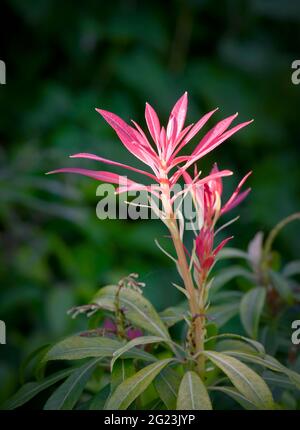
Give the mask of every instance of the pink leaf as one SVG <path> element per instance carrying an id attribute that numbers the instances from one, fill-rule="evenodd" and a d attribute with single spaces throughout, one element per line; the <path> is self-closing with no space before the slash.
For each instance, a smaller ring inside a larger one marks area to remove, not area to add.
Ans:
<path id="1" fill-rule="evenodd" d="M 159 149 L 160 147 L 159 137 L 160 135 L 160 124 L 159 119 L 155 111 L 150 104 L 146 103 L 145 112 L 145 116 L 147 125 L 152 138 L 156 144 Z"/>
<path id="2" fill-rule="evenodd" d="M 186 118 L 188 99 L 187 92 L 185 92 L 176 103 L 173 108 L 170 115 L 169 119 L 169 123 L 173 116 L 176 120 L 177 126 L 176 137 L 181 131 L 184 125 L 184 123 Z"/>
<path id="3" fill-rule="evenodd" d="M 120 163 L 115 161 L 103 158 L 93 154 L 87 153 L 80 153 L 72 155 L 71 154 L 70 158 L 82 158 L 95 160 L 101 162 L 108 164 L 117 166 L 128 169 L 147 176 L 156 181 L 158 181 L 156 177 L 152 174 L 125 164 Z"/>
<path id="4" fill-rule="evenodd" d="M 58 169 L 47 173 L 47 174 L 62 173 L 74 173 L 90 177 L 99 181 L 101 181 L 126 186 L 136 184 L 134 185 L 139 185 L 139 184 L 131 180 L 130 180 L 125 176 L 121 176 L 117 174 L 109 172 L 103 171 L 95 171 L 86 169 L 76 168 L 61 168 L 63 169 Z"/>
<path id="5" fill-rule="evenodd" d="M 238 114 L 237 113 L 235 114 L 230 116 L 217 123 L 212 129 L 207 132 L 207 133 L 201 140 L 195 149 L 192 154 L 197 154 L 201 149 L 206 147 L 213 141 L 218 137 L 224 133 Z"/>
<path id="6" fill-rule="evenodd" d="M 217 108 L 213 110 L 204 115 L 190 130 L 186 136 L 185 136 L 173 155 L 173 158 L 200 130 L 214 113 L 219 109 Z"/>

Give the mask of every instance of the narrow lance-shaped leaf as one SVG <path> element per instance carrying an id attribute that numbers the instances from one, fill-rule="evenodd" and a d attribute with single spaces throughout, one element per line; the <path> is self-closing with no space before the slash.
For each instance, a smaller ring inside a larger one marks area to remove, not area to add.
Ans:
<path id="1" fill-rule="evenodd" d="M 135 374 L 136 373 L 134 363 L 133 365 L 133 360 L 129 359 L 121 359 L 116 363 L 115 363 L 114 367 L 111 373 L 111 393 L 114 392 L 117 387 L 124 381 Z"/>
<path id="2" fill-rule="evenodd" d="M 263 345 L 259 342 L 255 340 L 239 335 L 231 333 L 223 333 L 212 337 L 211 339 L 214 338 L 218 340 L 223 339 L 235 339 L 250 345 L 259 355 L 265 355 L 265 350 Z M 207 341 L 209 340 L 208 338 Z"/>
<path id="3" fill-rule="evenodd" d="M 262 287 L 256 287 L 247 292 L 242 299 L 240 305 L 240 314 L 241 320 L 247 334 L 253 338 L 257 338 L 260 317 L 265 303 L 266 293 L 266 289 Z"/>
<path id="4" fill-rule="evenodd" d="M 233 279 L 237 277 L 242 277 L 246 279 L 253 280 L 253 275 L 249 271 L 245 269 L 240 266 L 232 266 L 227 268 L 220 271 L 214 278 L 211 289 L 211 293 L 214 294 L 224 285 L 231 281 Z M 218 254 L 218 258 L 220 254 L 220 253 L 224 251 L 224 249 Z"/>
<path id="5" fill-rule="evenodd" d="M 164 368 L 155 379 L 154 382 L 155 387 L 159 395 L 163 402 L 170 411 L 176 408 L 176 404 L 179 386 L 180 384 L 180 376 L 177 372 L 170 368 Z"/>
<path id="6" fill-rule="evenodd" d="M 205 351 L 204 354 L 218 367 L 226 374 L 236 388 L 250 401 L 255 404 L 258 409 L 274 409 L 274 402 L 270 390 L 262 378 L 250 368 L 238 360 L 226 354 L 212 351 Z"/>
<path id="7" fill-rule="evenodd" d="M 249 410 L 257 410 L 257 408 L 255 404 L 239 392 L 239 391 L 232 387 L 225 387 L 218 386 L 214 387 L 211 387 L 211 391 L 218 391 L 222 392 L 226 394 L 242 406 L 244 409 Z"/>
<path id="8" fill-rule="evenodd" d="M 222 249 L 218 255 L 218 259 L 235 258 L 239 258 L 247 260 L 249 259 L 249 257 L 247 253 L 238 249 L 234 248 L 226 247 L 228 248 Z"/>
<path id="9" fill-rule="evenodd" d="M 15 409 L 21 406 L 29 401 L 42 391 L 53 385 L 61 380 L 67 378 L 73 371 L 74 373 L 74 368 L 69 368 L 55 373 L 41 381 L 35 382 L 31 382 L 27 383 L 21 387 L 13 397 L 12 397 L 5 403 L 1 407 L 1 409 L 8 410 Z"/>
<path id="10" fill-rule="evenodd" d="M 138 346 L 155 343 L 160 343 L 164 342 L 171 345 L 171 346 L 173 350 L 176 345 L 176 344 L 170 340 L 156 336 L 142 336 L 134 339 L 130 341 L 113 353 L 113 357 L 111 363 L 111 369 L 112 369 L 116 360 L 136 346 Z"/>
<path id="11" fill-rule="evenodd" d="M 259 356 L 239 351 L 226 351 L 226 354 L 232 356 L 236 357 L 241 360 L 255 364 L 259 365 L 261 366 L 286 375 L 293 384 L 300 390 L 300 375 L 294 371 L 284 366 L 277 360 L 271 356 L 266 354 L 262 356 Z"/>
<path id="12" fill-rule="evenodd" d="M 211 402 L 206 388 L 204 384 L 200 378 L 196 373 L 192 371 L 188 371 L 184 376 L 181 381 L 178 394 L 177 405 L 177 410 L 211 410 L 212 408 Z"/>
<path id="13" fill-rule="evenodd" d="M 142 369 L 133 376 L 127 379 L 121 384 L 118 386 L 110 398 L 105 407 L 106 410 L 123 410 L 127 409 L 130 405 L 150 384 L 153 380 L 161 371 L 164 368 L 174 360 L 172 359 L 164 359 L 166 360 L 161 360 L 149 365 Z"/>
<path id="14" fill-rule="evenodd" d="M 97 393 L 91 401 L 89 406 L 89 410 L 103 410 L 106 402 L 111 390 L 111 387 L 109 383 L 108 383 Z"/>
<path id="15" fill-rule="evenodd" d="M 73 372 L 63 384 L 53 393 L 44 406 L 44 410 L 71 410 L 75 405 L 79 399 L 84 389 L 86 384 L 90 378 L 101 358 L 93 359 L 81 366 Z"/>
<path id="16" fill-rule="evenodd" d="M 71 336 L 56 344 L 49 350 L 43 359 L 44 364 L 45 363 L 50 360 L 72 360 L 81 359 L 89 357 L 112 357 L 115 351 L 124 346 L 123 343 L 115 339 L 99 337 Z M 153 361 L 156 359 L 152 355 L 140 349 L 132 348 L 131 351 L 127 352 L 124 358 L 138 358 L 149 361 Z"/>

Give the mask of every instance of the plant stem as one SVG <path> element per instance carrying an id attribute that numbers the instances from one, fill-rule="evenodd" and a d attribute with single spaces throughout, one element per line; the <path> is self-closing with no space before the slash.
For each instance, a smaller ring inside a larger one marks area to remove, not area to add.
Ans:
<path id="1" fill-rule="evenodd" d="M 169 228 L 178 260 L 178 267 L 184 284 L 189 296 L 189 305 L 192 316 L 192 329 L 193 331 L 192 336 L 194 343 L 195 353 L 198 353 L 202 351 L 204 347 L 204 323 L 202 315 L 203 310 L 198 302 L 197 291 L 194 287 L 194 285 L 183 245 L 179 232 L 176 220 L 174 217 L 170 222 Z M 203 354 L 199 354 L 197 361 L 197 367 L 199 375 L 203 378 L 205 371 L 205 358 Z"/>
<path id="2" fill-rule="evenodd" d="M 174 213 L 173 207 L 170 196 L 170 188 L 166 172 L 162 171 L 160 176 L 166 180 L 161 185 L 161 197 L 166 217 L 165 222 L 170 232 L 171 236 L 177 256 L 177 263 L 180 274 L 189 297 L 189 306 L 192 317 L 192 324 L 191 328 L 192 334 L 192 341 L 195 352 L 198 356 L 197 361 L 197 370 L 200 377 L 204 380 L 205 370 L 205 356 L 201 352 L 204 348 L 205 322 L 203 316 L 203 306 L 201 300 L 201 294 L 198 298 L 198 291 L 195 289 L 194 284 L 187 259 L 182 239 L 181 238 L 176 217 Z"/>
<path id="3" fill-rule="evenodd" d="M 285 218 L 281 221 L 272 229 L 267 238 L 264 247 L 264 257 L 267 257 L 271 251 L 273 243 L 276 237 L 282 228 L 286 226 L 289 223 L 295 220 L 300 220 L 300 212 L 292 214 L 291 215 Z"/>

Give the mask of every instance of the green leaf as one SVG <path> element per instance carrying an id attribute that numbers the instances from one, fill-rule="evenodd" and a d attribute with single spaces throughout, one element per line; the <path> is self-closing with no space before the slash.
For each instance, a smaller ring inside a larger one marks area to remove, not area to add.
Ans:
<path id="1" fill-rule="evenodd" d="M 108 397 L 109 397 L 111 389 L 111 385 L 109 383 L 103 387 L 93 398 L 89 406 L 89 410 L 103 410 Z"/>
<path id="2" fill-rule="evenodd" d="M 235 248 L 225 247 L 227 248 L 223 248 L 218 254 L 218 259 L 237 258 L 239 258 L 247 260 L 249 259 L 249 257 L 247 253 L 236 248 Z"/>
<path id="3" fill-rule="evenodd" d="M 255 404 L 239 392 L 239 391 L 232 387 L 225 387 L 218 386 L 214 387 L 211 387 L 210 390 L 213 391 L 219 391 L 225 393 L 238 403 L 245 409 L 248 410 L 257 410 L 257 408 Z"/>
<path id="4" fill-rule="evenodd" d="M 239 302 L 241 299 L 243 295 L 244 294 L 240 291 L 222 290 L 220 291 L 218 291 L 213 297 L 213 301 L 214 305 L 218 304 L 222 304 L 231 302 Z"/>
<path id="5" fill-rule="evenodd" d="M 300 389 L 300 375 L 294 371 L 291 370 L 282 365 L 278 360 L 271 356 L 266 354 L 262 357 L 253 355 L 238 351 L 226 351 L 226 354 L 236 357 L 247 362 L 252 362 L 250 363 L 256 364 L 274 371 L 282 373 L 286 375 L 289 379 L 296 387 Z"/>
<path id="6" fill-rule="evenodd" d="M 243 352 L 251 354 L 259 354 L 256 348 L 255 348 L 250 344 L 243 341 L 238 340 L 234 339 L 226 339 L 217 343 L 216 348 L 215 346 L 216 351 L 223 352 L 234 351 Z M 207 347 L 207 349 L 213 349 L 208 347 Z"/>
<path id="7" fill-rule="evenodd" d="M 172 348 L 174 348 L 175 343 L 170 340 L 167 340 L 164 338 L 159 337 L 155 336 L 141 336 L 130 341 L 113 353 L 113 357 L 111 363 L 111 369 L 112 369 L 116 360 L 128 351 L 135 347 L 135 346 L 139 346 L 147 344 L 166 342 L 172 345 Z"/>
<path id="8" fill-rule="evenodd" d="M 253 276 L 250 271 L 247 270 L 240 266 L 233 266 L 229 267 L 222 270 L 214 277 L 211 288 L 210 290 L 211 294 L 215 294 L 218 290 L 233 279 L 237 277 L 242 277 L 247 279 L 251 281 L 253 281 Z"/>
<path id="9" fill-rule="evenodd" d="M 210 338 L 211 339 L 206 339 L 206 342 L 212 339 L 218 339 L 216 340 L 225 339 L 235 339 L 239 341 L 245 342 L 245 343 L 250 345 L 259 354 L 264 356 L 265 354 L 265 350 L 263 345 L 259 342 L 255 340 L 239 335 L 231 333 L 224 333 L 217 335 Z"/>
<path id="10" fill-rule="evenodd" d="M 178 322 L 183 321 L 184 317 L 188 315 L 188 303 L 189 302 L 185 301 L 176 306 L 166 308 L 166 309 L 159 314 L 161 319 L 167 327 L 171 327 L 172 326 Z"/>
<path id="11" fill-rule="evenodd" d="M 115 390 L 122 382 L 130 377 L 135 374 L 135 368 L 132 360 L 130 359 L 121 359 L 116 363 L 112 371 L 111 376 L 111 393 L 115 391 Z"/>
<path id="12" fill-rule="evenodd" d="M 212 410 L 211 402 L 206 388 L 204 384 L 200 378 L 196 373 L 192 371 L 187 371 L 181 381 L 178 394 L 177 405 L 177 410 Z"/>
<path id="13" fill-rule="evenodd" d="M 285 277 L 289 277 L 300 274 L 300 260 L 296 260 L 288 263 L 284 268 L 282 272 L 282 275 Z"/>
<path id="14" fill-rule="evenodd" d="M 226 374 L 233 384 L 239 391 L 242 394 L 251 402 L 255 404 L 258 409 L 274 409 L 274 402 L 270 390 L 262 378 L 250 368 L 238 360 L 226 354 L 212 351 L 205 351 L 204 354 L 218 367 Z"/>
<path id="15" fill-rule="evenodd" d="M 31 382 L 27 383 L 20 388 L 17 393 L 1 406 L 1 409 L 8 410 L 15 409 L 21 406 L 30 400 L 38 394 L 49 387 L 53 385 L 59 381 L 66 378 L 73 372 L 74 372 L 74 368 L 70 368 L 57 372 L 41 381 L 37 382 Z"/>
<path id="16" fill-rule="evenodd" d="M 81 359 L 89 357 L 112 357 L 115 351 L 123 347 L 123 343 L 115 339 L 100 337 L 71 336 L 54 345 L 47 353 L 43 359 L 44 364 L 45 363 L 50 360 L 72 360 Z M 127 352 L 124 358 L 136 358 L 148 361 L 154 361 L 155 357 L 145 351 L 134 348 L 129 352 Z"/>
<path id="17" fill-rule="evenodd" d="M 153 380 L 162 370 L 164 368 L 174 360 L 172 359 L 164 359 L 151 364 L 145 367 L 139 371 L 133 376 L 127 379 L 121 384 L 118 386 L 110 398 L 105 407 L 106 410 L 123 410 L 127 409 L 130 404 L 148 387 Z"/>
<path id="18" fill-rule="evenodd" d="M 176 404 L 178 391 L 180 383 L 180 376 L 177 372 L 170 368 L 164 368 L 154 380 L 154 385 L 161 399 L 165 405 L 170 411 L 176 408 Z"/>
<path id="19" fill-rule="evenodd" d="M 124 311 L 126 319 L 136 326 L 144 329 L 152 334 L 166 338 L 170 338 L 168 331 L 157 313 L 151 303 L 138 292 L 128 288 L 122 288 L 119 295 L 120 305 Z M 92 302 L 97 304 L 103 308 L 112 311 L 115 309 L 115 298 L 118 290 L 117 286 L 112 285 L 100 289 L 94 298 Z"/>
<path id="20" fill-rule="evenodd" d="M 282 275 L 274 271 L 270 270 L 269 273 L 272 283 L 272 284 L 284 301 L 289 304 L 292 304 L 294 300 L 292 291 L 288 282 Z"/>
<path id="21" fill-rule="evenodd" d="M 141 409 L 143 410 L 158 410 L 160 411 L 165 410 L 165 406 L 161 399 L 156 399 L 147 404 Z"/>
<path id="22" fill-rule="evenodd" d="M 283 375 L 276 373 L 272 371 L 266 371 L 262 374 L 264 379 L 269 385 L 274 386 L 280 387 L 285 389 L 294 390 L 296 389 L 295 384 L 292 383 L 287 376 L 288 375 Z"/>
<path id="23" fill-rule="evenodd" d="M 262 287 L 257 287 L 248 291 L 244 296 L 241 301 L 240 306 L 240 315 L 242 323 L 248 335 L 255 339 L 257 338 L 260 317 L 265 303 L 266 293 L 266 289 Z"/>
<path id="24" fill-rule="evenodd" d="M 208 316 L 212 318 L 214 322 L 219 328 L 226 324 L 233 317 L 238 314 L 239 306 L 239 302 L 234 302 L 236 303 L 228 303 L 220 305 L 217 305 L 209 307 L 208 312 L 207 311 Z"/>
<path id="25" fill-rule="evenodd" d="M 97 365 L 102 358 L 97 358 L 87 362 L 74 371 L 62 385 L 57 388 L 47 401 L 44 407 L 44 410 L 72 410 L 75 405 L 79 399 L 84 389 L 86 384 L 90 378 Z"/>
<path id="26" fill-rule="evenodd" d="M 25 381 L 25 372 L 30 363 L 34 360 L 36 361 L 40 361 L 41 357 L 43 357 L 44 353 L 49 349 L 49 343 L 45 345 L 41 346 L 36 349 L 29 354 L 21 364 L 20 367 L 20 380 L 23 385 Z"/>

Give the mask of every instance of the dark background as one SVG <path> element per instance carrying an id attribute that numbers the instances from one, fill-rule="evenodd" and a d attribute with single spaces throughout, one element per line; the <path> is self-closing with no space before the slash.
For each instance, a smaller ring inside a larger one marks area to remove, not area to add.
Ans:
<path id="1" fill-rule="evenodd" d="M 73 305 L 86 303 L 100 286 L 110 283 L 131 272 L 138 272 L 147 285 L 145 294 L 154 301 L 158 309 L 176 302 L 179 298 L 170 285 L 178 277 L 171 263 L 159 252 L 153 241 L 166 232 L 157 221 L 99 221 L 94 214 L 98 198 L 95 194 L 97 182 L 74 175 L 44 176 L 44 172 L 60 167 L 73 166 L 101 169 L 97 163 L 85 160 L 69 160 L 67 155 L 78 152 L 89 152 L 138 166 L 138 162 L 127 152 L 109 127 L 93 109 L 99 107 L 113 111 L 127 120 L 134 118 L 144 125 L 144 103 L 149 100 L 165 122 L 173 104 L 186 89 L 189 93 L 190 105 L 188 120 L 193 123 L 204 113 L 218 106 L 220 110 L 209 125 L 238 110 L 240 121 L 254 118 L 255 122 L 232 138 L 199 163 L 206 174 L 215 160 L 221 168 L 231 168 L 236 174 L 226 180 L 226 194 L 232 191 L 237 181 L 249 170 L 255 171 L 249 182 L 252 194 L 235 213 L 241 215 L 240 221 L 229 229 L 235 235 L 234 246 L 243 248 L 259 229 L 267 231 L 282 218 L 299 209 L 299 101 L 300 87 L 291 83 L 291 63 L 300 57 L 299 46 L 300 2 L 295 0 L 151 1 L 107 1 L 1 0 L 1 58 L 7 65 L 7 85 L 0 85 L 0 161 L 0 226 L 1 234 L 0 265 L 1 284 L 0 317 L 7 325 L 7 346 L 0 345 L 0 401 L 11 394 L 18 384 L 18 369 L 21 361 L 34 348 L 84 326 L 84 320 L 70 321 L 65 311 Z M 299 225 L 291 224 L 275 243 L 285 260 L 299 257 Z"/>

